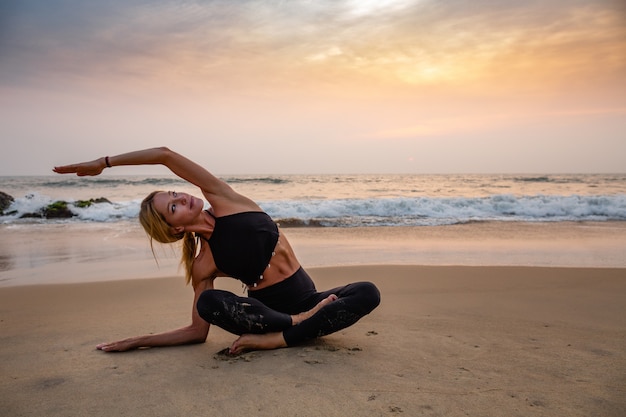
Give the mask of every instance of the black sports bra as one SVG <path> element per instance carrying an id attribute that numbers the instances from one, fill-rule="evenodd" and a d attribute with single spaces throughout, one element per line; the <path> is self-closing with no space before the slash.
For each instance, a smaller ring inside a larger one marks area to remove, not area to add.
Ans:
<path id="1" fill-rule="evenodd" d="M 263 212 L 254 211 L 238 213 L 220 217 L 215 217 L 211 212 L 207 211 L 215 220 L 214 229 L 209 239 L 205 239 L 209 245 L 216 265 L 220 271 L 233 277 L 248 285 L 253 285 L 262 279 L 262 274 L 269 264 L 279 238 L 278 228 L 270 216 Z"/>

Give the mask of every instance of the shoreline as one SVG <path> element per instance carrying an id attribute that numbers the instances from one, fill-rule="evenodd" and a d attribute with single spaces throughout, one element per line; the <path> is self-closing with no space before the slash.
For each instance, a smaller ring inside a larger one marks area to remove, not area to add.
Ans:
<path id="1" fill-rule="evenodd" d="M 409 227 L 315 228 L 283 228 L 304 268 L 368 265 L 468 266 L 512 266 L 622 268 L 626 267 L 626 222 L 536 223 L 485 222 L 445 226 Z M 155 245 L 156 262 L 151 252 L 148 238 L 137 223 L 122 223 L 48 224 L 34 225 L 0 225 L 0 287 L 54 283 L 71 283 L 181 276 L 177 245 Z"/>

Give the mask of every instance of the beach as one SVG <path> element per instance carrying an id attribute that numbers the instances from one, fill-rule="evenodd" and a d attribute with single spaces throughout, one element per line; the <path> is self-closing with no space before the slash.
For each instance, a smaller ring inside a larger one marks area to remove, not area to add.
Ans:
<path id="1" fill-rule="evenodd" d="M 95 350 L 97 343 L 182 327 L 190 322 L 192 290 L 185 286 L 175 253 L 155 246 L 160 265 L 153 260 L 147 239 L 137 229 L 106 225 L 43 225 L 37 228 L 2 224 L 0 288 L 1 380 L 0 408 L 5 416 L 178 416 L 182 415 L 257 416 L 387 416 L 622 416 L 626 414 L 626 226 L 621 222 L 539 224 L 490 222 L 427 228 L 287 228 L 286 234 L 320 290 L 355 281 L 373 281 L 381 291 L 382 305 L 352 327 L 301 346 L 273 351 L 250 352 L 234 358 L 217 354 L 236 338 L 213 325 L 204 344 L 108 354 Z M 232 279 L 219 279 L 217 287 L 241 293 L 241 285 Z"/>
<path id="2" fill-rule="evenodd" d="M 386 1 L 6 1 L 0 4 L 0 315 L 0 417 L 422 417 L 626 417 L 626 53 L 626 1 L 541 1 L 527 2 L 390 0 Z M 283 330 L 286 334 L 238 336 L 216 326 L 203 322 L 202 318 L 236 332 Z M 107 352 L 102 350 L 187 342 L 194 344 Z M 248 348 L 287 345 L 292 347 L 254 351 Z M 349 324 L 345 329 L 297 344 Z"/>

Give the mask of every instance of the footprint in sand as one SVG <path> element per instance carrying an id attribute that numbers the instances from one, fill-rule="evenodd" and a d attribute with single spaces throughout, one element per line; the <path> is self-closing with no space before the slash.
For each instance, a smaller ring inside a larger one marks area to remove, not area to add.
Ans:
<path id="1" fill-rule="evenodd" d="M 214 354 L 214 359 L 223 361 L 227 361 L 231 363 L 238 361 L 250 362 L 255 356 L 253 352 L 236 354 L 231 354 L 229 348 L 225 348 Z"/>

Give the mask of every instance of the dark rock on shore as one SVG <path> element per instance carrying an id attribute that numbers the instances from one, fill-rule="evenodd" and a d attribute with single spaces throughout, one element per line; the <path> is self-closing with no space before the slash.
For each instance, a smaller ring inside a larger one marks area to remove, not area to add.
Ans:
<path id="1" fill-rule="evenodd" d="M 323 227 L 322 223 L 318 220 L 314 219 L 307 220 L 303 220 L 294 218 L 285 218 L 277 220 L 277 223 L 282 227 L 288 228 L 307 227 Z"/>
<path id="2" fill-rule="evenodd" d="M 70 218 L 75 216 L 68 207 L 69 202 L 63 201 L 55 201 L 39 211 L 34 213 L 26 213 L 19 217 L 22 218 L 40 218 L 51 219 Z M 70 203 L 79 208 L 85 208 L 95 204 L 105 203 L 112 204 L 108 199 L 101 197 L 101 198 L 86 200 L 80 200 Z"/>
<path id="3" fill-rule="evenodd" d="M 46 207 L 43 211 L 43 217 L 48 219 L 53 218 L 70 218 L 75 215 L 69 210 L 67 206 L 67 202 L 63 201 L 56 201 Z"/>
<path id="4" fill-rule="evenodd" d="M 112 204 L 109 200 L 103 197 L 99 197 L 101 198 L 86 200 L 79 200 L 73 203 L 75 207 L 83 208 L 91 206 L 92 204 L 96 204 L 105 203 Z"/>
<path id="5" fill-rule="evenodd" d="M 14 200 L 15 199 L 11 196 L 1 191 L 0 192 L 0 215 L 5 215 L 4 210 L 6 210 L 11 204 Z"/>

